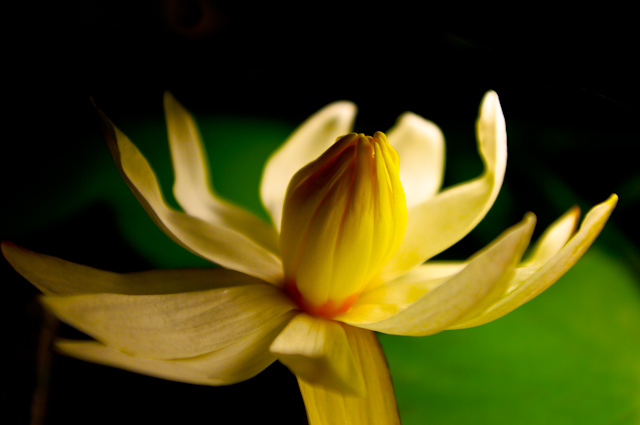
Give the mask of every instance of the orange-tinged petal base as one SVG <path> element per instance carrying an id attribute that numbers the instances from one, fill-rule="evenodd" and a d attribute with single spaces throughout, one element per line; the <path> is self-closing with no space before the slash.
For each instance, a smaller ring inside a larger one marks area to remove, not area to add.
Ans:
<path id="1" fill-rule="evenodd" d="M 331 318 L 348 311 L 358 298 L 359 293 L 353 294 L 341 300 L 329 300 L 322 304 L 318 305 L 306 299 L 300 292 L 294 282 L 285 283 L 285 290 L 301 309 L 311 315 L 327 318 Z"/>

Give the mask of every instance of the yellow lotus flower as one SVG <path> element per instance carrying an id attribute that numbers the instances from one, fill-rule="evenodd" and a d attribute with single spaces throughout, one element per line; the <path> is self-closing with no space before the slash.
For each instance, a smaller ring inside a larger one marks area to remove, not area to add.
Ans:
<path id="1" fill-rule="evenodd" d="M 303 123 L 265 165 L 260 196 L 273 221 L 273 226 L 223 199 L 211 187 L 205 153 L 194 119 L 169 93 L 164 100 L 175 179 L 174 193 L 184 213 L 167 206 L 153 170 L 138 150 L 100 111 L 102 130 L 120 173 L 153 220 L 177 243 L 224 268 L 156 271 L 125 274 L 105 272 L 26 250 L 10 243 L 2 243 L 3 253 L 15 269 L 44 292 L 43 304 L 63 321 L 94 337 L 95 341 L 59 341 L 60 351 L 81 359 L 168 379 L 198 384 L 223 385 L 249 379 L 278 359 L 297 375 L 311 424 L 363 423 L 390 424 L 399 422 L 385 358 L 373 332 L 418 336 L 483 324 L 501 317 L 541 293 L 575 263 L 597 236 L 618 200 L 615 194 L 589 212 L 576 233 L 579 211 L 572 208 L 544 233 L 525 261 L 521 261 L 536 222 L 531 213 L 466 262 L 425 262 L 461 239 L 485 216 L 499 192 L 506 168 L 506 127 L 496 93 L 486 93 L 477 122 L 478 147 L 485 169 L 478 178 L 440 191 L 444 164 L 444 139 L 438 127 L 413 113 L 404 113 L 386 136 L 379 132 L 370 137 L 350 132 L 356 107 L 347 101 L 330 104 Z"/>

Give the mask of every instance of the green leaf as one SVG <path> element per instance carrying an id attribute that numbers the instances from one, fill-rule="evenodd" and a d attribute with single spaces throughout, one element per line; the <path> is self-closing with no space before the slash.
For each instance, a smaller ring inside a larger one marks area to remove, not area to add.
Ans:
<path id="1" fill-rule="evenodd" d="M 388 360 L 403 424 L 458 425 L 489 423 L 493 425 L 501 424 L 538 425 L 542 423 L 565 424 L 640 424 L 640 283 L 628 266 L 596 245 L 562 278 L 545 293 L 505 317 L 486 325 L 466 330 L 447 331 L 430 337 L 414 338 L 379 335 Z"/>

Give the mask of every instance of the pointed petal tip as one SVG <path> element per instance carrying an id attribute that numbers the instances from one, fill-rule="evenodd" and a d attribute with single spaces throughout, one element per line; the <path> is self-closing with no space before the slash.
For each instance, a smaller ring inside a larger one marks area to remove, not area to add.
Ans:
<path id="1" fill-rule="evenodd" d="M 613 211 L 617 205 L 618 200 L 618 196 L 614 193 L 609 196 L 606 200 L 592 207 L 586 214 L 581 225 L 581 226 L 588 222 L 592 225 L 596 223 L 601 223 L 602 228 L 606 222 Z M 592 217 L 597 221 L 593 222 L 587 220 Z"/>
<path id="2" fill-rule="evenodd" d="M 440 128 L 436 124 L 413 112 L 409 111 L 405 111 L 397 118 L 396 122 L 396 126 L 399 124 L 404 122 L 420 129 L 423 131 L 430 133 L 434 133 L 434 137 L 437 136 L 444 137 Z"/>
<path id="3" fill-rule="evenodd" d="M 488 90 L 483 96 L 482 103 L 491 101 L 495 101 L 499 102 L 499 97 L 496 91 L 492 90 Z"/>
<path id="4" fill-rule="evenodd" d="M 522 222 L 528 224 L 529 224 L 529 222 L 533 221 L 534 225 L 537 219 L 535 213 L 528 211 L 530 212 L 528 212 L 524 214 Z"/>
<path id="5" fill-rule="evenodd" d="M 0 243 L 0 247 L 3 253 L 4 254 L 6 250 L 11 249 L 16 246 L 18 246 L 16 244 L 10 241 L 6 240 L 2 240 Z"/>
<path id="6" fill-rule="evenodd" d="M 18 251 L 26 251 L 25 249 L 18 245 L 13 242 L 5 240 L 2 240 L 0 244 L 0 249 L 3 255 L 10 265 L 15 268 L 14 264 L 16 255 L 17 255 Z"/>
<path id="7" fill-rule="evenodd" d="M 592 207 L 587 213 L 583 221 L 583 225 L 587 222 L 588 217 L 596 217 L 597 222 L 602 223 L 601 226 L 604 226 L 609 217 L 616 206 L 618 201 L 618 196 L 614 193 L 609 196 L 605 201 Z"/>
<path id="8" fill-rule="evenodd" d="M 335 101 L 327 105 L 325 108 L 343 108 L 346 110 L 356 112 L 357 110 L 357 106 L 354 102 L 347 100 L 338 100 L 340 101 Z"/>
<path id="9" fill-rule="evenodd" d="M 504 116 L 499 98 L 495 91 L 487 91 L 483 97 L 480 104 L 478 120 L 480 121 L 484 121 L 488 124 L 493 122 L 492 126 L 498 124 L 501 133 L 505 132 L 504 123 Z M 506 134 L 502 137 L 506 138 Z"/>
<path id="10" fill-rule="evenodd" d="M 180 103 L 170 91 L 166 90 L 163 94 L 163 107 L 165 115 L 167 121 L 173 120 L 174 121 L 178 120 L 180 123 L 186 120 L 193 120 L 191 113 Z M 174 127 L 177 125 L 174 123 Z M 169 122 L 166 123 L 169 125 Z"/>
<path id="11" fill-rule="evenodd" d="M 8 263 L 15 269 L 15 265 L 16 261 L 17 251 L 24 249 L 18 245 L 10 241 L 2 240 L 0 243 L 0 250 L 2 254 Z"/>
<path id="12" fill-rule="evenodd" d="M 344 120 L 348 120 L 350 122 L 349 127 L 353 128 L 353 123 L 357 114 L 358 110 L 357 105 L 351 101 L 343 100 L 339 100 L 341 101 L 336 101 L 329 104 L 320 110 L 318 113 L 327 116 L 339 117 Z"/>
<path id="13" fill-rule="evenodd" d="M 21 258 L 35 253 L 11 241 L 6 240 L 2 240 L 0 244 L 0 249 L 3 255 L 7 261 L 18 273 L 23 274 L 18 270 Z"/>
<path id="14" fill-rule="evenodd" d="M 522 229 L 521 231 L 528 234 L 528 238 L 525 238 L 526 242 L 524 244 L 524 248 L 527 247 L 534 230 L 535 226 L 537 222 L 537 216 L 532 212 L 527 212 L 524 216 L 522 220 L 511 228 L 518 228 Z M 505 233 L 509 231 L 508 229 Z"/>
<path id="15" fill-rule="evenodd" d="M 340 101 L 335 101 L 325 106 L 309 118 L 317 116 L 327 117 L 331 116 L 336 117 L 341 117 L 342 119 L 346 119 L 350 121 L 350 128 L 352 125 L 358 110 L 357 105 L 353 102 L 346 100 L 338 100 Z"/>
<path id="16" fill-rule="evenodd" d="M 579 216 L 581 212 L 581 210 L 579 206 L 578 205 L 574 205 L 568 210 L 566 214 L 569 215 L 575 215 Z"/>
<path id="17" fill-rule="evenodd" d="M 170 105 L 175 104 L 182 105 L 177 100 L 173 94 L 168 90 L 165 90 L 163 94 L 163 105 L 165 109 L 166 110 Z"/>
<path id="18" fill-rule="evenodd" d="M 618 194 L 612 193 L 610 196 L 604 203 L 608 204 L 611 207 L 609 208 L 613 208 L 616 206 L 619 199 L 617 195 Z"/>
<path id="19" fill-rule="evenodd" d="M 499 115 L 503 115 L 501 105 L 498 94 L 495 91 L 491 90 L 485 93 L 481 101 L 480 110 L 480 116 L 491 116 L 495 113 Z"/>
<path id="20" fill-rule="evenodd" d="M 117 144 L 116 128 L 112 121 L 108 118 L 106 114 L 94 103 L 94 109 L 98 123 L 98 129 L 103 139 L 107 145 L 112 155 L 115 159 L 119 154 Z M 115 165 L 119 166 L 118 164 Z"/>

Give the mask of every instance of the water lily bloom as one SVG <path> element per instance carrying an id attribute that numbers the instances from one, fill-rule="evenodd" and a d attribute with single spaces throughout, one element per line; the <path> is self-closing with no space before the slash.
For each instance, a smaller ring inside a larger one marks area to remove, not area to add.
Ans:
<path id="1" fill-rule="evenodd" d="M 507 157 L 505 123 L 496 92 L 489 92 L 483 97 L 476 126 L 479 152 L 485 168 L 480 177 L 441 191 L 444 162 L 444 139 L 438 127 L 413 113 L 405 113 L 386 135 L 378 131 L 371 136 L 351 132 L 356 106 L 347 102 L 332 103 L 306 120 L 267 161 L 261 185 L 261 198 L 272 219 L 272 225 L 220 197 L 212 187 L 204 148 L 194 118 L 167 92 L 164 102 L 175 179 L 174 194 L 184 212 L 168 207 L 151 166 L 131 141 L 99 111 L 103 134 L 123 178 L 154 221 L 174 241 L 223 268 L 152 271 L 117 275 L 30 251 L 5 241 L 1 247 L 11 265 L 44 293 L 43 304 L 61 320 L 93 337 L 95 341 L 59 341 L 58 350 L 77 358 L 167 379 L 197 384 L 222 385 L 250 379 L 278 359 L 297 376 L 311 424 L 399 424 L 388 368 L 374 331 L 398 335 L 425 336 L 445 330 L 477 326 L 499 318 L 543 292 L 578 260 L 602 229 L 616 203 L 615 195 L 590 210 L 577 230 L 579 211 L 573 207 L 546 230 L 524 261 L 536 217 L 530 213 L 465 262 L 426 262 L 455 243 L 476 226 L 493 204 L 503 181 Z"/>

